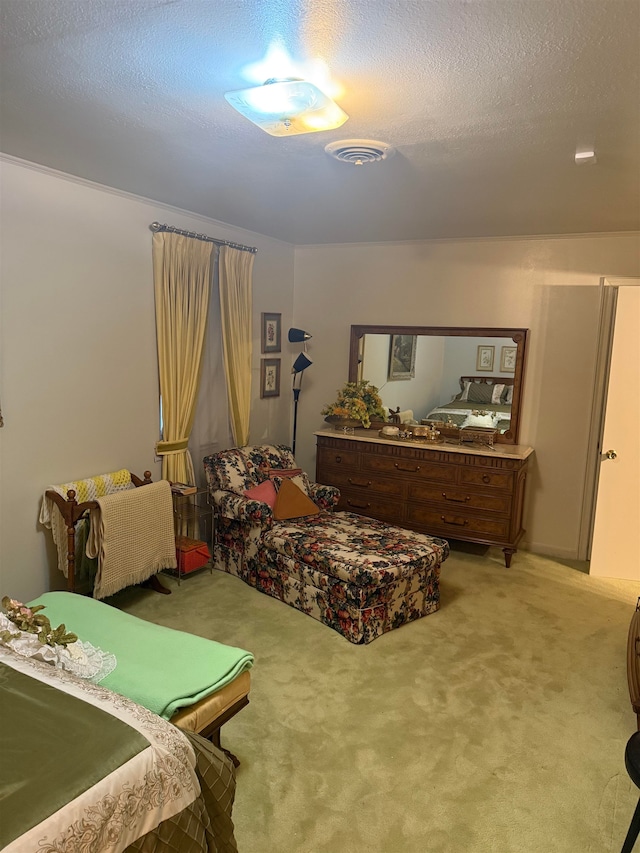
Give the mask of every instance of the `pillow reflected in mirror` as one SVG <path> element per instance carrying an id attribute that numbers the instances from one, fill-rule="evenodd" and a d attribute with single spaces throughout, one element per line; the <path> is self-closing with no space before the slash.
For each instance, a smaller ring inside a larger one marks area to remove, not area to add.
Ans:
<path id="1" fill-rule="evenodd" d="M 491 413 L 477 414 L 472 413 L 467 416 L 461 425 L 461 428 L 468 427 L 483 427 L 494 428 L 496 425 L 499 418 Z"/>

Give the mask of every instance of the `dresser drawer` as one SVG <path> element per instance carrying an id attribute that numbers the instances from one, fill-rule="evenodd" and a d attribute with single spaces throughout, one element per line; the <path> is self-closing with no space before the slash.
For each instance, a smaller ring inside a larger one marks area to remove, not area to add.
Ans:
<path id="1" fill-rule="evenodd" d="M 403 504 L 397 501 L 389 500 L 370 494 L 363 495 L 352 491 L 342 491 L 340 500 L 337 509 L 363 515 L 392 523 L 398 524 L 402 521 Z"/>
<path id="2" fill-rule="evenodd" d="M 409 480 L 426 479 L 433 481 L 447 483 L 454 483 L 456 479 L 456 468 L 451 465 L 434 463 L 422 460 L 404 459 L 397 459 L 381 456 L 363 456 L 361 467 L 361 472 L 370 472 L 374 474 L 389 474 Z"/>
<path id="3" fill-rule="evenodd" d="M 429 532 L 436 531 L 445 537 L 449 536 L 453 539 L 460 537 L 465 538 L 479 537 L 497 541 L 508 541 L 509 529 L 509 519 L 491 518 L 473 515 L 447 508 L 439 509 L 433 507 L 419 506 L 410 504 L 408 510 L 408 519 L 411 523 L 423 525 Z"/>
<path id="4" fill-rule="evenodd" d="M 317 466 L 322 469 L 339 467 L 346 468 L 357 469 L 359 461 L 359 455 L 357 451 L 319 447 L 317 454 Z"/>
<path id="5" fill-rule="evenodd" d="M 386 495 L 391 497 L 400 498 L 404 492 L 404 485 L 403 480 L 369 475 L 356 472 L 352 470 L 336 468 L 328 468 L 323 470 L 324 475 L 334 486 L 352 491 L 356 490 L 360 494 L 365 495 L 369 493 L 375 493 L 379 495 Z"/>
<path id="6" fill-rule="evenodd" d="M 463 468 L 459 469 L 459 484 L 465 484 L 500 489 L 511 491 L 513 488 L 513 472 L 490 470 L 479 468 Z"/>
<path id="7" fill-rule="evenodd" d="M 410 500 L 422 500 L 437 504 L 445 508 L 447 512 L 463 512 L 468 508 L 481 511 L 509 515 L 511 508 L 511 495 L 477 493 L 459 486 L 452 487 L 418 483 L 411 483 L 408 490 L 408 496 Z"/>

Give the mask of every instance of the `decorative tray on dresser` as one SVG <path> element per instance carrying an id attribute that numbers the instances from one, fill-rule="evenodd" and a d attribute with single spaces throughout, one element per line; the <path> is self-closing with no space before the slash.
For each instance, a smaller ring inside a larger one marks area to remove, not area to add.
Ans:
<path id="1" fill-rule="evenodd" d="M 346 510 L 435 536 L 502 547 L 507 568 L 523 534 L 522 521 L 525 483 L 528 459 L 534 450 L 529 446 L 500 444 L 492 447 L 443 443 L 429 445 L 389 440 L 363 429 L 347 435 L 329 431 L 316 432 L 317 444 L 316 482 L 339 487 L 342 496 L 336 510 Z"/>

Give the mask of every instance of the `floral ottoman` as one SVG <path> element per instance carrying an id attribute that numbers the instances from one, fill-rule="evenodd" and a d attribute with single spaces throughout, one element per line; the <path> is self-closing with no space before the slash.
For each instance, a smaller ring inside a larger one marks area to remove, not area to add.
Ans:
<path id="1" fill-rule="evenodd" d="M 340 633 L 352 643 L 367 643 L 384 633 L 439 609 L 439 575 L 441 563 L 449 556 L 449 544 L 444 540 L 406 530 L 348 512 L 322 512 L 317 515 L 280 522 L 264 533 L 258 552 L 254 583 L 256 588 L 312 616 Z"/>

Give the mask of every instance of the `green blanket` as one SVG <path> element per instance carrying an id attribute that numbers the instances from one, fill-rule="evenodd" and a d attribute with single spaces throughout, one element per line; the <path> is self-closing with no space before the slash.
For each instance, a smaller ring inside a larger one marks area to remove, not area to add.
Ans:
<path id="1" fill-rule="evenodd" d="M 116 669 L 99 683 L 104 686 L 133 700 L 168 720 L 179 709 L 189 705 L 219 690 L 253 665 L 253 655 L 244 650 L 145 621 L 94 599 L 66 592 L 49 592 L 30 603 L 45 606 L 44 612 L 54 627 L 62 623 L 80 639 L 115 655 L 117 660 Z"/>

